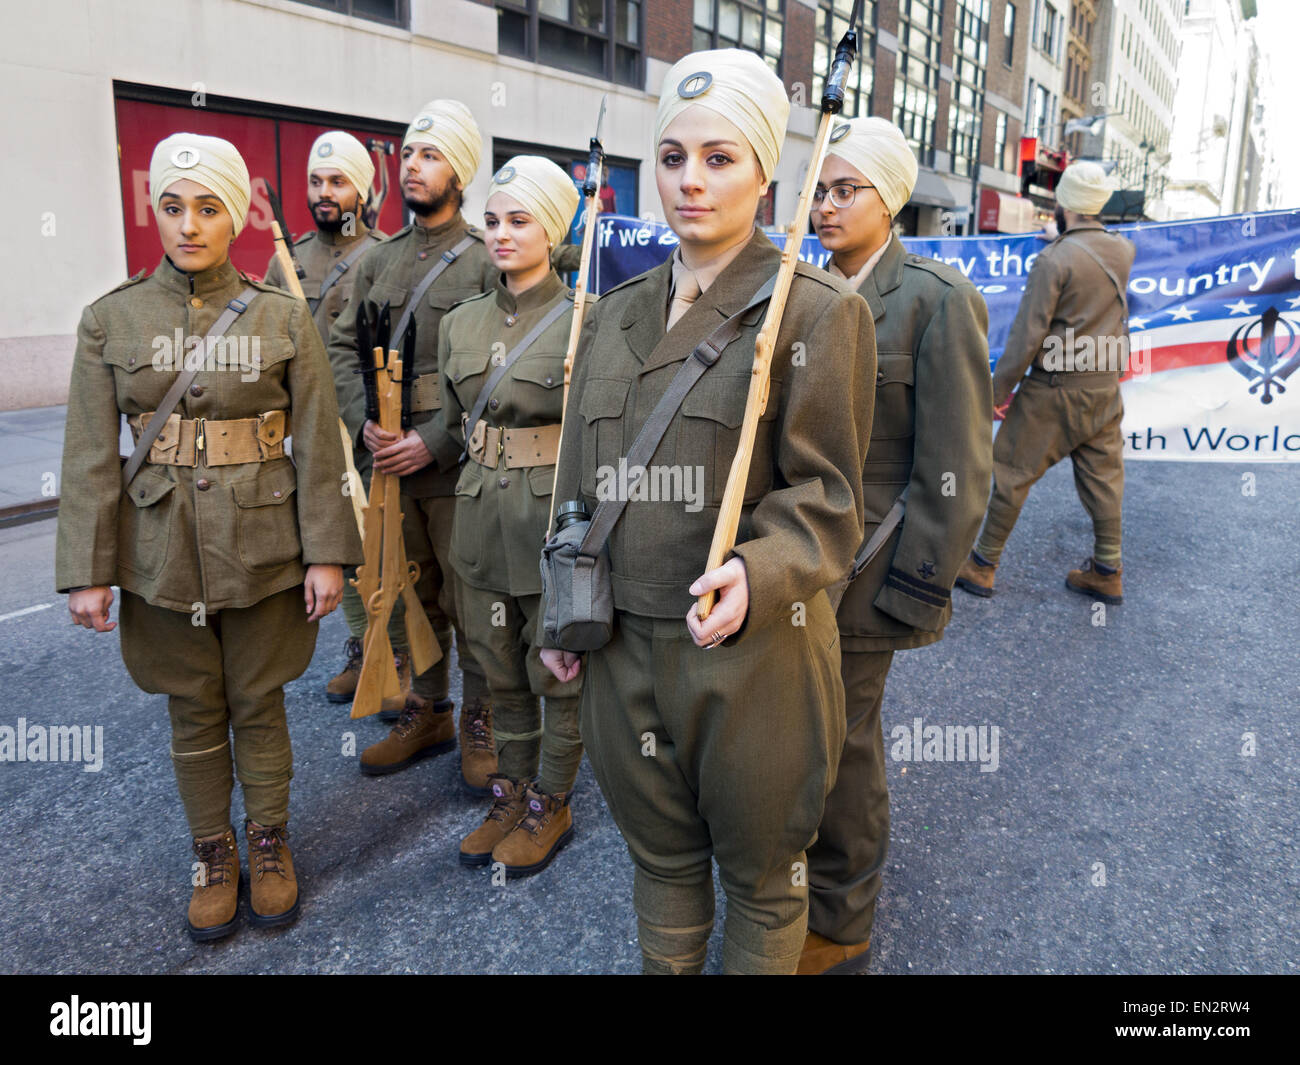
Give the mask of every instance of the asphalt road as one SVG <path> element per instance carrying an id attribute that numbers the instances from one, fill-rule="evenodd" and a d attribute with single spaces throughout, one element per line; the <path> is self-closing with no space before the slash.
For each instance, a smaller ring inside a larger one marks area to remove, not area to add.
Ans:
<path id="1" fill-rule="evenodd" d="M 1296 656 L 1300 466 L 1129 463 L 1126 505 L 1126 602 L 1098 619 L 1089 600 L 1065 591 L 1062 577 L 1090 551 L 1088 524 L 1063 465 L 1036 487 L 1005 553 L 995 598 L 985 602 L 956 591 L 956 612 L 943 643 L 896 656 L 885 701 L 885 732 L 914 723 L 998 728 L 997 769 L 967 762 L 890 760 L 893 836 L 874 940 L 873 972 L 1295 972 L 1300 965 L 1299 669 Z M 64 763 L 0 762 L 0 971 L 21 973 L 352 972 L 629 973 L 639 969 L 627 855 L 585 762 L 574 799 L 577 836 L 548 872 L 495 887 L 487 871 L 459 867 L 457 841 L 481 820 L 485 804 L 461 790 L 454 754 L 385 778 L 363 778 L 344 747 L 350 731 L 359 750 L 385 733 L 374 719 L 355 723 L 318 693 L 340 663 L 343 620 L 327 619 L 311 669 L 286 692 L 296 763 L 290 830 L 305 899 L 301 920 L 289 929 L 261 932 L 246 926 L 223 944 L 194 945 L 182 930 L 192 856 L 167 754 L 169 737 L 164 699 L 139 693 L 121 666 L 117 637 L 73 628 L 53 587 L 53 520 L 0 531 L 0 726 L 69 724 L 103 726 L 103 768 Z M 1247 471 L 1256 474 L 1255 496 L 1241 492 Z M 718 931 L 708 967 L 718 969 Z"/>

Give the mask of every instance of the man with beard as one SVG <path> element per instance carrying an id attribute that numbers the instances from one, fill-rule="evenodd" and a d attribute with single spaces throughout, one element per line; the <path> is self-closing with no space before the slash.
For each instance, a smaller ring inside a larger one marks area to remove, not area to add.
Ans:
<path id="1" fill-rule="evenodd" d="M 369 776 L 393 772 L 456 746 L 448 675 L 452 630 L 456 626 L 449 552 L 461 448 L 443 428 L 436 348 L 440 321 L 456 303 L 495 287 L 497 274 L 483 245 L 482 234 L 469 226 L 461 214 L 462 194 L 478 168 L 483 138 L 468 108 L 457 100 L 436 99 L 423 106 L 404 135 L 399 169 L 403 198 L 416 220 L 369 251 L 359 263 L 352 299 L 334 323 L 328 346 L 342 417 L 358 448 L 371 453 L 377 471 L 401 475 L 403 534 L 407 558 L 419 565 L 418 594 L 444 653 L 440 662 L 415 680 L 390 736 L 362 751 L 361 770 Z M 363 386 L 357 368 L 356 315 L 366 302 L 375 307 L 387 304 L 394 328 L 389 348 L 399 348 L 408 321 L 417 329 L 411 430 L 390 434 L 365 417 Z M 458 630 L 456 651 L 463 676 L 463 702 L 460 723 L 461 767 L 466 785 L 475 793 L 488 794 L 488 777 L 497 767 L 487 688 L 483 673 Z"/>
<path id="2" fill-rule="evenodd" d="M 1105 230 L 1098 217 L 1111 193 L 1103 169 L 1093 162 L 1075 162 L 1065 169 L 1056 187 L 1058 237 L 1038 255 L 1028 277 L 1025 292 L 993 376 L 993 404 L 1002 408 L 1020 386 L 994 442 L 994 485 L 983 529 L 955 584 L 976 596 L 991 597 L 1000 555 L 1032 485 L 1067 454 L 1072 462 L 1077 492 L 1094 525 L 1094 553 L 1065 577 L 1066 588 L 1108 603 L 1122 602 L 1121 519 L 1124 474 L 1120 374 L 1128 367 L 1112 364 L 1111 351 L 1128 352 L 1127 285 L 1136 249 L 1129 240 Z"/>
<path id="3" fill-rule="evenodd" d="M 348 302 L 356 275 L 355 268 L 364 253 L 386 237 L 381 231 L 369 229 L 362 220 L 363 209 L 372 187 L 375 169 L 371 156 L 358 140 L 346 132 L 335 130 L 321 134 L 312 145 L 308 162 L 308 205 L 317 228 L 294 241 L 294 256 L 306 274 L 299 280 L 323 342 L 328 343 L 330 328 Z M 283 288 L 288 287 L 277 258 L 273 255 L 265 272 L 264 282 Z"/>

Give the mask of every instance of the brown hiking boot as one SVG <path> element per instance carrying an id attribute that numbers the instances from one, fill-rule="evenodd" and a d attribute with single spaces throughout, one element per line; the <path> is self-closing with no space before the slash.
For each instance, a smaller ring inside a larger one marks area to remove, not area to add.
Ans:
<path id="1" fill-rule="evenodd" d="M 291 853 L 287 843 L 288 834 L 286 825 L 262 826 L 246 818 L 245 829 L 247 839 L 250 875 L 250 896 L 249 919 L 252 926 L 265 928 L 288 925 L 298 918 L 300 901 L 298 887 Z"/>
<path id="2" fill-rule="evenodd" d="M 962 563 L 955 581 L 955 586 L 979 597 L 988 598 L 994 595 L 994 581 L 997 565 L 986 565 L 975 559 L 973 555 L 969 555 Z"/>
<path id="3" fill-rule="evenodd" d="M 409 653 L 397 653 L 394 657 L 394 663 L 398 675 L 400 691 L 398 695 L 382 699 L 377 716 L 380 721 L 390 723 L 397 721 L 412 692 L 412 668 Z"/>
<path id="4" fill-rule="evenodd" d="M 870 940 L 856 944 L 839 944 L 817 933 L 808 931 L 796 971 L 796 975 L 839 975 L 864 972 L 870 963 Z"/>
<path id="5" fill-rule="evenodd" d="M 343 670 L 326 683 L 326 697 L 329 702 L 338 703 L 352 702 L 363 663 L 363 648 L 361 640 L 350 636 L 346 641 L 344 651 L 347 661 Z"/>
<path id="6" fill-rule="evenodd" d="M 438 706 L 412 694 L 401 711 L 399 719 L 386 738 L 365 749 L 360 756 L 360 771 L 367 775 L 382 775 L 398 771 L 422 759 L 450 751 L 455 748 L 455 726 L 449 703 L 447 710 L 439 711 Z"/>
<path id="7" fill-rule="evenodd" d="M 217 838 L 194 838 L 192 847 L 201 865 L 199 870 L 201 883 L 195 885 L 187 915 L 187 927 L 190 937 L 197 942 L 212 941 L 226 937 L 234 931 L 237 924 L 238 894 L 240 875 L 239 858 L 233 829 L 229 828 Z"/>
<path id="8" fill-rule="evenodd" d="M 1082 565 L 1081 569 L 1072 569 L 1067 575 L 1065 583 L 1067 588 L 1110 604 L 1122 604 L 1122 564 L 1112 572 L 1103 574 L 1097 571 L 1094 558 L 1090 556 Z"/>
<path id="9" fill-rule="evenodd" d="M 524 795 L 526 810 L 524 816 L 504 840 L 494 848 L 491 854 L 491 861 L 503 863 L 507 877 L 521 877 L 533 875 L 543 870 L 574 835 L 568 794 L 550 796 L 531 784 Z"/>
<path id="10" fill-rule="evenodd" d="M 463 840 L 460 847 L 459 859 L 461 864 L 469 866 L 481 866 L 489 863 L 493 855 L 493 848 L 511 832 L 526 812 L 523 798 L 526 781 L 514 781 L 503 775 L 494 773 L 490 778 L 490 790 L 494 797 L 493 803 L 482 825 Z"/>
<path id="11" fill-rule="evenodd" d="M 484 796 L 492 794 L 490 777 L 497 773 L 498 763 L 493 731 L 490 703 L 484 700 L 475 700 L 462 707 L 459 722 L 462 778 L 465 786 L 471 793 Z"/>

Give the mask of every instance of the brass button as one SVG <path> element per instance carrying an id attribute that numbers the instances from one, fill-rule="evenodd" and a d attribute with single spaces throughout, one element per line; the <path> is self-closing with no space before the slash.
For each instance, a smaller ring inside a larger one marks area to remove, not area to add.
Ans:
<path id="1" fill-rule="evenodd" d="M 195 296 L 190 298 L 189 302 L 192 307 L 196 308 L 202 308 L 204 304 L 202 298 Z"/>
<path id="2" fill-rule="evenodd" d="M 211 482 L 205 478 L 201 478 L 196 482 L 196 486 L 199 490 L 204 491 L 208 490 L 211 486 Z"/>
<path id="3" fill-rule="evenodd" d="M 341 255 L 341 251 L 334 251 L 333 253 L 333 257 L 338 257 Z"/>
<path id="4" fill-rule="evenodd" d="M 500 405 L 499 399 L 493 397 L 489 402 L 489 408 L 494 411 L 498 409 Z"/>
<path id="5" fill-rule="evenodd" d="M 128 360 L 128 366 L 134 366 L 136 362 L 136 358 L 131 356 Z"/>
<path id="6" fill-rule="evenodd" d="M 502 476 L 498 482 L 500 488 L 505 488 L 509 487 L 510 482 L 508 478 Z"/>
<path id="7" fill-rule="evenodd" d="M 281 498 L 282 494 L 282 490 L 276 490 L 272 493 L 274 498 Z"/>
<path id="8" fill-rule="evenodd" d="M 882 371 L 878 371 L 877 378 L 877 383 L 883 383 L 885 379 L 885 375 Z"/>
<path id="9" fill-rule="evenodd" d="M 505 325 L 508 327 L 512 327 L 516 323 L 518 316 L 517 314 L 510 314 L 505 321 Z"/>
<path id="10" fill-rule="evenodd" d="M 191 385 L 189 391 L 192 396 L 197 398 L 203 395 L 204 391 L 204 387 L 196 383 L 196 384 Z"/>
<path id="11" fill-rule="evenodd" d="M 549 387 L 553 385 L 554 381 L 552 376 L 548 375 L 545 379 L 545 385 Z"/>
<path id="12" fill-rule="evenodd" d="M 417 258 L 422 261 L 428 258 L 428 251 L 422 251 L 418 253 Z"/>

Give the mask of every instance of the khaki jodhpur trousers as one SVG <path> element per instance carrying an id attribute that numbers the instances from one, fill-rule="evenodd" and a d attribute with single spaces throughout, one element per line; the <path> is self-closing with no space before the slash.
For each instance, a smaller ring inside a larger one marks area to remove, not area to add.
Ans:
<path id="1" fill-rule="evenodd" d="M 247 608 L 229 608 L 207 614 L 203 625 L 195 625 L 191 614 L 155 606 L 123 589 L 120 612 L 122 653 L 129 674 L 142 691 L 167 695 L 172 730 L 171 751 L 177 783 L 192 836 L 208 836 L 224 831 L 230 824 L 233 768 L 241 783 L 246 816 L 265 826 L 287 822 L 292 755 L 285 714 L 283 685 L 303 674 L 314 652 L 319 623 L 307 622 L 302 585 L 279 592 Z M 230 737 L 233 732 L 233 764 Z"/>
<path id="2" fill-rule="evenodd" d="M 827 597 L 821 592 L 808 606 L 805 626 L 777 622 L 750 633 L 737 645 L 705 650 L 694 645 L 684 620 L 654 619 L 618 612 L 611 643 L 587 656 L 581 702 L 582 734 L 595 774 L 634 863 L 634 898 L 645 973 L 699 973 L 715 917 L 711 857 L 716 859 L 727 902 L 722 967 L 732 973 L 794 973 L 806 933 L 808 898 L 805 850 L 815 836 L 844 740 L 844 713 L 837 627 Z"/>

